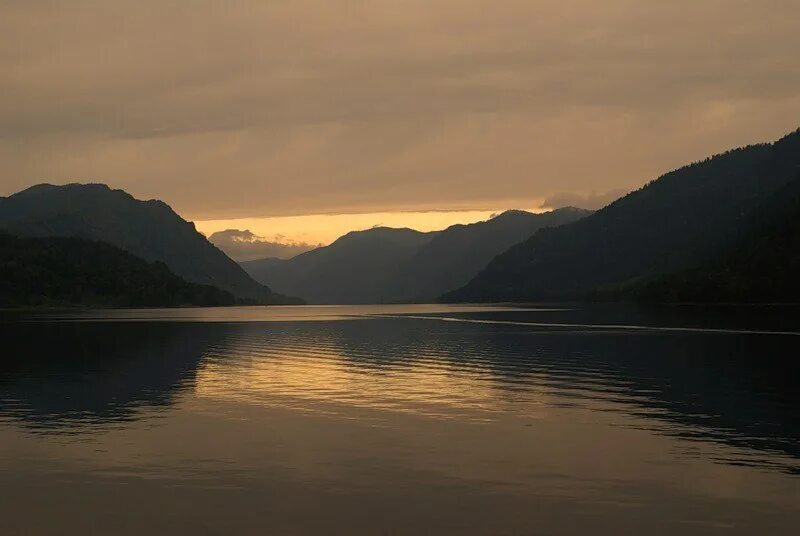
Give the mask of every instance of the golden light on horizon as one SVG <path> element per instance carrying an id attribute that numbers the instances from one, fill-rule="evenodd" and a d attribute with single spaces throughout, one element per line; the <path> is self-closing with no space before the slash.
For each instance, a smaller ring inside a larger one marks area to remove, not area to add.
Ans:
<path id="1" fill-rule="evenodd" d="M 285 243 L 300 242 L 315 244 L 329 244 L 346 233 L 376 227 L 409 228 L 423 232 L 436 231 L 458 224 L 469 224 L 487 220 L 504 209 L 492 210 L 432 211 L 400 212 L 380 212 L 356 214 L 320 214 L 258 218 L 245 218 L 196 221 L 195 225 L 198 230 L 207 236 L 219 231 L 230 229 L 249 230 L 258 236 Z M 537 208 L 524 208 L 530 212 L 541 212 L 547 209 Z"/>

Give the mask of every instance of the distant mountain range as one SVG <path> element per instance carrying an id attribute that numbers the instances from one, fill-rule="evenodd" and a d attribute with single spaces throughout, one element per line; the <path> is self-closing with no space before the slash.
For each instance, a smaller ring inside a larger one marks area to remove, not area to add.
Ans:
<path id="1" fill-rule="evenodd" d="M 368 230 L 348 233 L 328 246 L 316 249 L 287 260 L 270 259 L 242 262 L 242 267 L 258 281 L 289 294 L 299 289 L 301 293 L 297 294 L 310 303 L 335 304 L 360 303 L 380 303 L 388 298 L 387 280 L 389 272 L 394 272 L 398 265 L 411 256 L 419 247 L 433 238 L 433 233 L 424 233 L 408 229 L 395 229 L 382 227 Z"/>
<path id="2" fill-rule="evenodd" d="M 316 249 L 287 260 L 265 259 L 241 263 L 245 270 L 257 280 L 281 292 L 300 296 L 312 303 L 372 303 L 430 301 L 442 293 L 465 284 L 496 255 L 542 228 L 560 225 L 578 220 L 591 212 L 572 207 L 541 214 L 534 214 L 522 211 L 508 211 L 487 221 L 468 225 L 456 225 L 442 231 L 425 233 L 408 229 L 377 228 L 348 233 L 328 246 Z"/>
<path id="3" fill-rule="evenodd" d="M 287 259 L 321 246 L 323 244 L 313 244 L 297 241 L 286 241 L 276 237 L 272 239 L 258 236 L 249 230 L 228 229 L 216 232 L 208 236 L 208 240 L 234 260 L 239 262 L 269 258 L 276 258 Z"/>
<path id="4" fill-rule="evenodd" d="M 150 263 L 109 244 L 77 238 L 55 237 L 21 238 L 0 231 L 0 307 L 40 306 L 57 307 L 65 306 L 118 307 L 155 307 L 188 305 L 203 306 L 233 305 L 236 301 L 232 294 L 212 286 L 189 283 L 173 273 L 161 262 Z"/>
<path id="5" fill-rule="evenodd" d="M 745 248 L 743 255 L 782 255 L 779 249 L 771 250 L 788 227 L 773 227 L 769 240 L 764 229 L 754 228 L 754 222 L 765 218 L 755 216 L 779 190 L 794 180 L 800 171 L 800 131 L 796 131 L 774 143 L 756 145 L 730 151 L 671 172 L 576 223 L 541 231 L 497 257 L 467 285 L 443 296 L 442 301 L 518 302 L 554 299 L 579 299 L 613 292 L 621 288 L 636 288 L 671 274 L 683 273 L 679 278 L 685 281 L 685 271 L 699 266 L 709 276 L 736 256 L 735 247 Z M 757 273 L 760 265 L 755 263 L 741 275 L 749 278 L 766 277 L 766 273 Z M 680 295 L 684 300 L 702 296 L 690 284 Z M 781 273 L 789 274 L 787 265 Z"/>
<path id="6" fill-rule="evenodd" d="M 161 261 L 175 274 L 192 283 L 214 286 L 229 292 L 240 300 L 256 303 L 285 303 L 293 300 L 273 293 L 270 289 L 254 281 L 240 266 L 211 244 L 195 228 L 193 224 L 184 220 L 162 201 L 140 201 L 121 190 L 113 190 L 103 184 L 72 184 L 61 186 L 41 184 L 0 200 L 0 230 L 23 237 L 72 237 L 107 243 L 122 249 L 148 262 Z"/>
<path id="7" fill-rule="evenodd" d="M 427 233 L 408 229 L 378 228 L 348 233 L 332 243 L 287 259 L 266 258 L 237 264 L 161 201 L 138 201 L 127 193 L 98 184 L 55 186 L 42 184 L 0 200 L 0 243 L 0 303 L 147 304 L 276 303 L 298 303 L 269 289 L 325 304 L 421 302 L 436 300 L 452 302 L 522 302 L 548 300 L 625 299 L 664 301 L 800 301 L 797 274 L 800 270 L 800 129 L 775 142 L 735 149 L 673 171 L 595 212 L 566 208 L 540 214 L 511 210 L 486 221 Z M 233 230 L 222 237 L 237 242 L 264 242 L 251 233 Z"/>

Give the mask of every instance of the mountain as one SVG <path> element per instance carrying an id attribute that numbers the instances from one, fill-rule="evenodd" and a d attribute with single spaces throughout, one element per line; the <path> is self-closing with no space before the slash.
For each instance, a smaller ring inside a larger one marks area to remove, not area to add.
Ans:
<path id="1" fill-rule="evenodd" d="M 208 240 L 234 260 L 239 262 L 269 258 L 276 258 L 287 259 L 321 246 L 321 244 L 313 244 L 296 241 L 285 241 L 280 239 L 283 237 L 277 236 L 272 239 L 258 236 L 249 230 L 228 229 L 216 232 L 208 236 Z"/>
<path id="2" fill-rule="evenodd" d="M 468 225 L 457 225 L 439 232 L 424 233 L 408 229 L 379 228 L 348 233 L 330 245 L 297 256 L 289 260 L 265 259 L 241 263 L 243 267 L 256 279 L 281 291 L 301 296 L 314 303 L 368 303 L 428 301 L 446 291 L 464 284 L 496 255 L 542 228 L 574 221 L 590 213 L 579 209 L 567 208 L 541 214 L 533 214 L 521 211 L 509 211 L 487 221 Z"/>
<path id="3" fill-rule="evenodd" d="M 0 307 L 21 306 L 112 306 L 117 307 L 203 305 L 232 305 L 235 301 L 233 294 L 211 286 L 189 283 L 173 273 L 161 262 L 149 263 L 127 252 L 108 244 L 76 238 L 53 237 L 39 238 L 21 238 L 0 232 Z"/>
<path id="4" fill-rule="evenodd" d="M 771 144 L 760 144 L 730 151 L 671 172 L 580 221 L 557 228 L 543 230 L 497 257 L 467 285 L 442 297 L 443 301 L 457 302 L 480 301 L 529 301 L 547 299 L 581 299 L 591 293 L 655 278 L 660 275 L 677 272 L 716 259 L 746 234 L 753 211 L 771 195 L 794 178 L 800 168 L 800 129 Z"/>
<path id="5" fill-rule="evenodd" d="M 262 277 L 265 277 L 275 265 L 282 265 L 288 259 L 283 259 L 276 257 L 269 257 L 265 258 L 248 261 L 242 261 L 239 263 L 249 275 L 258 281 L 260 281 Z"/>
<path id="6" fill-rule="evenodd" d="M 794 180 L 779 190 L 751 218 L 750 231 L 725 254 L 719 258 L 699 266 L 629 287 L 613 293 L 611 297 L 632 297 L 640 300 L 670 302 L 743 302 L 800 303 L 800 175 Z"/>
<path id="7" fill-rule="evenodd" d="M 435 235 L 432 240 L 421 247 L 395 271 L 391 301 L 432 301 L 443 293 L 464 285 L 491 261 L 495 256 L 529 237 L 539 229 L 558 226 L 576 221 L 588 215 L 591 211 L 569 207 L 540 214 L 535 214 L 518 210 L 510 210 L 486 221 L 465 225 L 454 225 Z"/>
<path id="8" fill-rule="evenodd" d="M 436 233 L 424 233 L 409 229 L 397 229 L 381 227 L 348 233 L 328 246 L 316 249 L 287 260 L 269 259 L 242 263 L 243 267 L 257 280 L 268 284 L 282 292 L 300 296 L 311 303 L 378 303 L 386 300 L 389 296 L 388 274 L 394 273 L 397 266 L 412 255 L 418 248 L 432 239 Z"/>
<path id="9" fill-rule="evenodd" d="M 182 219 L 165 203 L 157 200 L 141 201 L 121 190 L 113 190 L 103 184 L 72 184 L 61 186 L 41 184 L 0 200 L 0 229 L 19 236 L 32 237 L 56 236 L 73 237 L 106 242 L 125 250 L 147 261 L 162 261 L 176 274 L 190 282 L 214 286 L 228 291 L 240 299 L 260 303 L 284 302 L 285 298 L 274 294 L 267 288 L 253 280 L 240 266 L 211 244 L 195 228 L 193 224 Z"/>

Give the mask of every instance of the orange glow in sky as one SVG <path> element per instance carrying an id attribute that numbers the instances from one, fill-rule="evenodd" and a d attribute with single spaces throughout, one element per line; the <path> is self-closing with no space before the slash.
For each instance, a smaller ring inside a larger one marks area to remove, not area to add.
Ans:
<path id="1" fill-rule="evenodd" d="M 196 221 L 196 228 L 207 236 L 215 232 L 230 229 L 249 230 L 259 236 L 282 242 L 300 242 L 329 244 L 339 237 L 351 231 L 368 229 L 376 226 L 397 227 L 401 228 L 406 227 L 421 231 L 431 231 L 440 230 L 455 224 L 466 224 L 487 220 L 494 214 L 501 213 L 503 209 L 493 210 L 446 211 L 409 212 L 383 212 L 356 214 L 325 214 L 278 217 L 229 219 Z M 542 212 L 542 208 L 526 209 L 533 212 Z"/>

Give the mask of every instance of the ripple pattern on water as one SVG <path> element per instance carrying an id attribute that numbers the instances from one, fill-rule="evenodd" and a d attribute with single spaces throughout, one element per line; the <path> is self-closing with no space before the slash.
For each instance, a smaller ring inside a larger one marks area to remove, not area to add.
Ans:
<path id="1" fill-rule="evenodd" d="M 782 515 L 776 534 L 798 517 L 792 506 L 800 497 L 800 393 L 796 388 L 798 338 L 787 329 L 709 324 L 679 318 L 651 330 L 654 318 L 600 317 L 593 323 L 565 308 L 442 310 L 434 306 L 420 310 L 347 309 L 282 312 L 265 322 L 258 310 L 234 322 L 224 314 L 162 311 L 115 313 L 100 322 L 85 314 L 24 322 L 0 322 L 7 348 L 0 377 L 0 475 L 9 489 L 30 490 L 29 498 L 53 489 L 100 494 L 92 500 L 99 504 L 108 483 L 135 496 L 155 494 L 170 508 L 153 506 L 150 515 L 163 516 L 208 498 L 245 518 L 257 506 L 247 501 L 263 496 L 287 509 L 289 497 L 301 497 L 292 511 L 350 512 L 351 506 L 380 496 L 381 504 L 405 504 L 420 517 L 431 503 L 452 517 L 480 511 L 507 528 L 511 519 L 532 520 L 518 531 L 547 522 L 530 506 L 547 504 L 557 528 L 588 516 L 607 527 L 651 526 L 667 513 L 669 531 L 704 533 L 719 530 L 740 532 Z M 195 515 L 207 520 L 210 508 Z M 472 503 L 469 513 L 456 504 Z M 0 508 L 8 519 L 15 511 Z"/>

